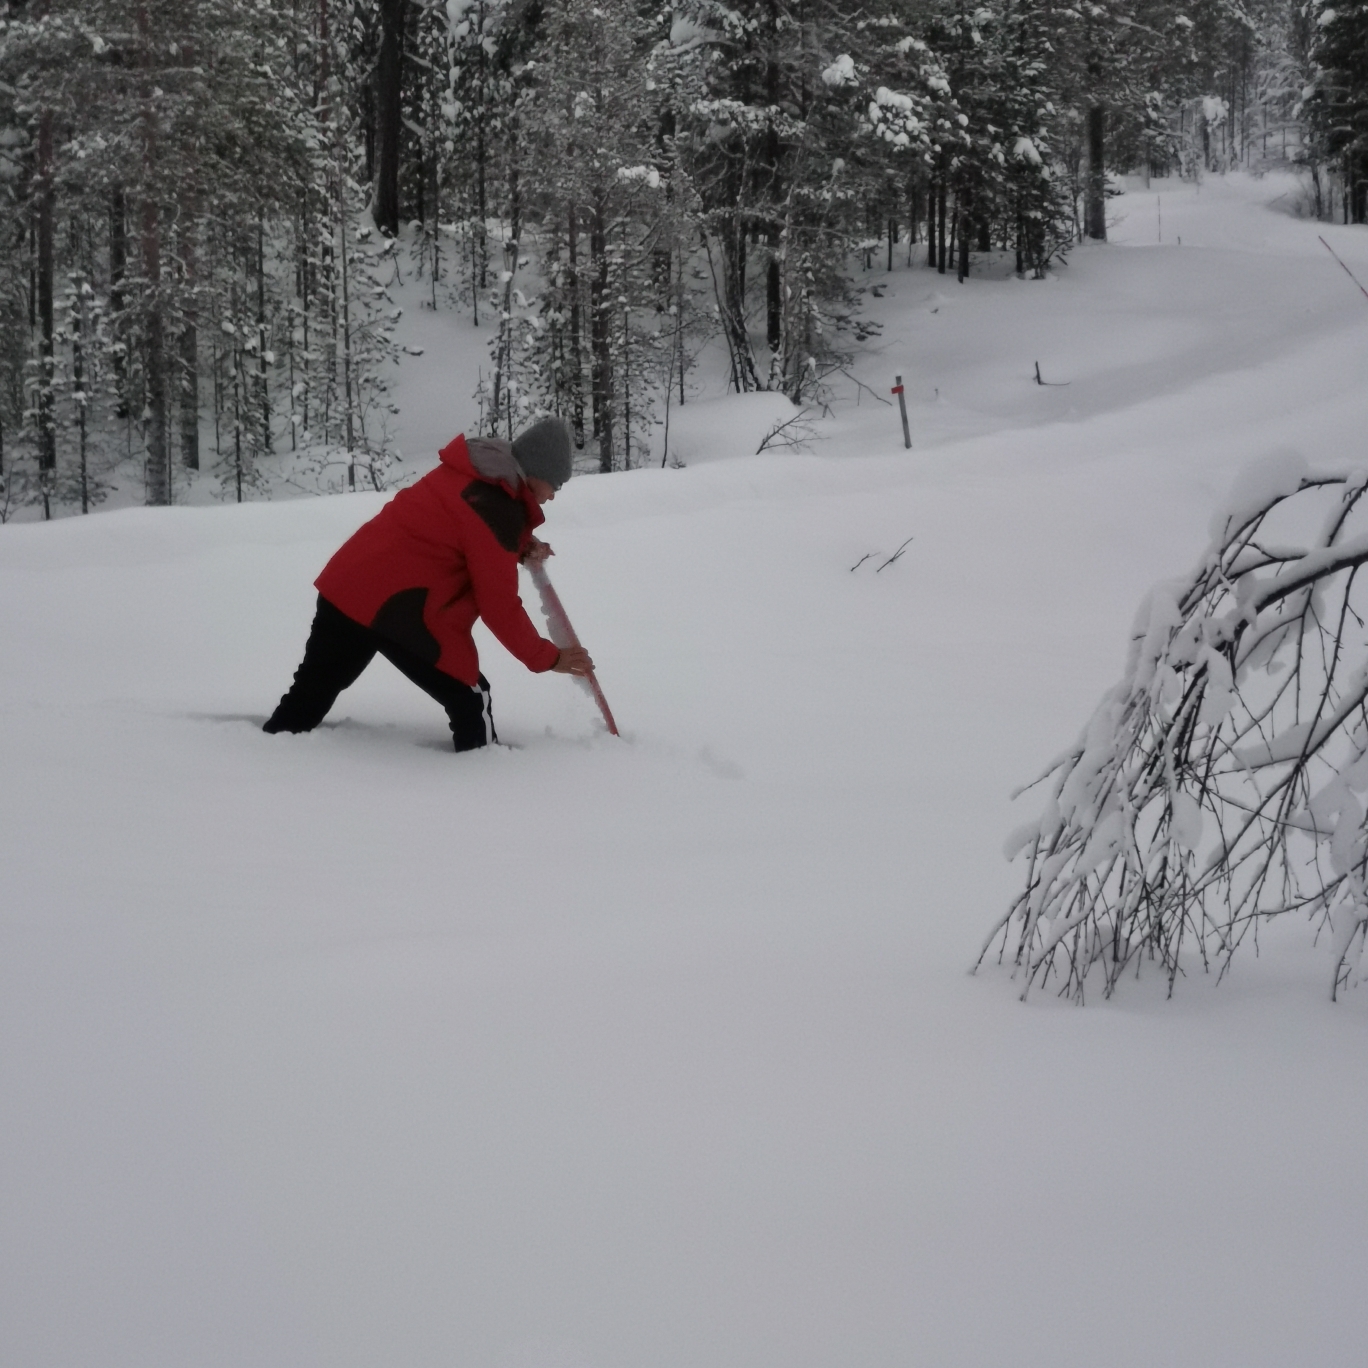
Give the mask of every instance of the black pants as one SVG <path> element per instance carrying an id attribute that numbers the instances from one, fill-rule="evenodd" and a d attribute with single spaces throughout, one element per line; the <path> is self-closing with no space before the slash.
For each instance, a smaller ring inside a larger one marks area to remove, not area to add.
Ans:
<path id="1" fill-rule="evenodd" d="M 497 740 L 492 721 L 489 683 L 481 673 L 478 687 L 471 687 L 427 664 L 375 632 L 354 622 L 320 595 L 303 659 L 291 686 L 262 730 L 269 733 L 310 731 L 322 721 L 342 691 L 354 683 L 378 652 L 446 710 L 456 751 L 476 749 Z"/>

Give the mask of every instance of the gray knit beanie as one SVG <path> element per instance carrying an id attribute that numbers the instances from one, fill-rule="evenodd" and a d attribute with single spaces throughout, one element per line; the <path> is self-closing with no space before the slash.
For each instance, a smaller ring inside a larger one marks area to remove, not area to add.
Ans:
<path id="1" fill-rule="evenodd" d="M 555 417 L 546 417 L 539 420 L 520 434 L 512 443 L 512 450 L 525 475 L 543 480 L 558 489 L 570 478 L 572 471 L 572 453 L 570 428 L 564 421 Z"/>

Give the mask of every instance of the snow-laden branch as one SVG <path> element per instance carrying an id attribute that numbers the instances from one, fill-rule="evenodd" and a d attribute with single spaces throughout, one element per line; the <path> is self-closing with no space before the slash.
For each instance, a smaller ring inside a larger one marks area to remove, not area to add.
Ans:
<path id="1" fill-rule="evenodd" d="M 1333 962 L 1332 995 L 1359 976 L 1368 926 L 1368 847 L 1364 794 L 1368 792 L 1368 594 L 1360 569 L 1368 560 L 1368 472 L 1309 473 L 1299 458 L 1283 457 L 1251 466 L 1212 525 L 1213 541 L 1191 577 L 1152 590 L 1137 616 L 1125 675 L 1105 696 L 1076 745 L 1045 770 L 1050 795 L 1040 818 L 1015 832 L 1005 853 L 1026 858 L 1026 886 L 988 938 L 979 962 L 996 943 L 1030 986 L 1057 976 L 1061 991 L 1081 999 L 1091 977 L 1110 995 L 1124 971 L 1148 958 L 1159 962 L 1173 986 L 1185 941 L 1205 966 L 1225 971 L 1234 952 L 1259 920 L 1300 910 L 1328 929 Z"/>

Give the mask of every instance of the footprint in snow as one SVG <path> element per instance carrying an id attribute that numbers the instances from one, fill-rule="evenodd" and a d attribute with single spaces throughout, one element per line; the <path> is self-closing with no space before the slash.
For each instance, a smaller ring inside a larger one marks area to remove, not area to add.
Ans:
<path id="1" fill-rule="evenodd" d="M 741 767 L 730 761 L 714 756 L 708 747 L 703 747 L 698 753 L 698 760 L 711 772 L 719 778 L 738 780 L 745 778 L 745 774 Z"/>

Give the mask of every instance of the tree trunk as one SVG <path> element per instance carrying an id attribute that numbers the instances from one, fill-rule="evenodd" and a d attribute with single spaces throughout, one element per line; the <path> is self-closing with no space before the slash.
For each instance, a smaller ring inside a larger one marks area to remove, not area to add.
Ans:
<path id="1" fill-rule="evenodd" d="M 746 225 L 739 215 L 734 220 L 732 270 L 733 302 L 737 318 L 744 317 L 745 307 L 747 260 L 747 232 Z"/>
<path id="2" fill-rule="evenodd" d="M 518 125 L 516 116 L 511 116 L 509 122 L 508 132 L 507 177 L 509 200 L 509 212 L 510 234 L 514 242 L 520 242 L 522 221 L 522 199 L 520 173 L 520 146 L 518 136 Z"/>
<path id="3" fill-rule="evenodd" d="M 474 244 L 475 256 L 474 269 L 476 278 L 472 292 L 475 297 L 474 322 L 478 327 L 478 292 L 487 288 L 488 253 L 487 232 L 488 208 L 488 192 L 487 175 L 488 149 L 485 136 L 484 118 L 476 119 L 476 147 L 475 152 L 476 174 L 476 219 Z M 482 43 L 477 58 L 479 100 L 482 106 L 486 97 L 486 77 L 487 55 Z M 479 4 L 478 9 L 482 34 L 484 23 L 484 4 Z"/>
<path id="4" fill-rule="evenodd" d="M 236 500 L 239 504 L 243 502 L 244 472 L 242 438 L 243 425 L 242 412 L 242 374 L 240 337 L 235 336 L 232 345 L 234 428 L 234 468 Z M 235 317 L 238 313 L 235 284 L 233 290 L 232 312 Z"/>
<path id="5" fill-rule="evenodd" d="M 578 207 L 572 203 L 568 208 L 567 219 L 568 291 L 570 302 L 569 316 L 570 334 L 568 353 L 570 399 L 572 424 L 576 446 L 582 448 L 584 440 L 583 349 L 580 284 L 578 268 Z"/>
<path id="6" fill-rule="evenodd" d="M 271 422 L 272 416 L 268 385 L 267 324 L 265 303 L 264 238 L 264 222 L 258 219 L 257 248 L 257 282 L 258 380 L 262 427 L 262 450 L 270 454 L 273 449 Z"/>
<path id="7" fill-rule="evenodd" d="M 199 431 L 198 306 L 196 295 L 198 266 L 197 253 L 198 225 L 193 201 L 188 200 L 182 207 L 181 255 L 184 275 L 183 324 L 179 339 L 179 405 L 181 461 L 188 470 L 200 469 Z"/>
<path id="8" fill-rule="evenodd" d="M 631 387 L 632 383 L 630 365 L 630 309 L 624 306 L 623 316 L 622 384 L 621 391 L 623 402 L 623 418 L 622 431 L 624 447 L 623 469 L 631 470 Z"/>
<path id="9" fill-rule="evenodd" d="M 767 343 L 772 353 L 779 353 L 782 339 L 782 304 L 780 263 L 776 257 L 772 257 L 767 266 L 766 295 Z M 776 250 L 775 235 L 771 233 L 771 252 Z"/>
<path id="10" fill-rule="evenodd" d="M 80 492 L 82 514 L 88 514 L 90 508 L 84 361 L 84 346 L 85 282 L 83 277 L 73 277 L 74 293 L 70 315 L 70 325 L 72 360 L 72 385 L 77 413 L 78 441 L 78 481 Z"/>
<path id="11" fill-rule="evenodd" d="M 147 436 L 146 500 L 149 505 L 163 505 L 171 503 L 171 470 L 168 447 L 168 424 L 163 304 L 161 296 L 161 234 L 160 211 L 155 192 L 158 156 L 157 141 L 157 118 L 150 72 L 143 84 L 142 139 L 142 163 L 143 183 L 141 213 L 142 269 L 146 284 L 144 307 L 145 389 Z M 137 20 L 144 62 L 150 66 L 151 32 L 146 4 L 138 5 Z"/>
<path id="12" fill-rule="evenodd" d="M 947 187 L 944 178 L 938 181 L 936 194 L 937 208 L 936 267 L 940 274 L 946 274 L 947 264 L 946 240 L 947 236 Z"/>
<path id="13" fill-rule="evenodd" d="M 1085 196 L 1085 234 L 1095 241 L 1106 241 L 1105 204 L 1106 179 L 1105 162 L 1105 108 L 1099 103 L 1093 103 L 1087 110 L 1088 171 Z"/>
<path id="14" fill-rule="evenodd" d="M 957 198 L 957 215 L 959 256 L 957 272 L 958 281 L 962 283 L 970 274 L 970 240 L 972 229 L 972 198 L 966 189 Z"/>
<path id="15" fill-rule="evenodd" d="M 147 279 L 147 294 L 144 323 L 146 408 L 148 420 L 147 437 L 147 480 L 146 497 L 148 505 L 165 505 L 171 502 L 168 436 L 164 324 L 160 294 L 161 258 L 160 226 L 158 206 L 148 190 L 142 206 L 142 243 L 143 269 Z"/>
<path id="16" fill-rule="evenodd" d="M 926 235 L 927 251 L 926 266 L 933 269 L 937 264 L 936 251 L 937 231 L 936 227 L 937 209 L 937 183 L 934 179 L 928 182 L 926 203 L 927 231 Z"/>
<path id="17" fill-rule="evenodd" d="M 374 77 L 374 105 L 377 128 L 377 147 L 373 215 L 377 228 L 388 237 L 396 236 L 399 224 L 399 162 L 402 109 L 403 41 L 406 0 L 380 0 L 381 37 Z"/>
<path id="18" fill-rule="evenodd" d="M 122 186 L 116 184 L 110 191 L 109 214 L 110 308 L 115 317 L 114 324 L 116 331 L 126 333 L 122 317 L 126 301 L 124 291 L 127 263 L 127 214 L 126 199 Z M 123 348 L 116 345 L 113 350 L 113 365 L 116 393 L 116 416 L 124 420 L 128 415 L 126 354 Z"/>
<path id="19" fill-rule="evenodd" d="M 355 427 L 353 405 L 350 300 L 349 268 L 346 229 L 347 206 L 346 199 L 346 182 L 342 148 L 339 142 L 337 179 L 338 199 L 337 207 L 340 244 L 340 276 L 342 289 L 340 315 L 343 334 L 343 367 L 345 414 L 345 435 L 348 470 L 348 490 L 355 490 Z"/>
<path id="20" fill-rule="evenodd" d="M 54 260 L 53 117 L 50 110 L 43 110 L 39 117 L 37 152 L 38 185 L 37 190 L 36 292 L 40 338 L 40 368 L 37 411 L 38 429 L 38 462 L 40 471 L 48 472 L 56 469 L 56 431 L 53 388 L 54 378 Z"/>
<path id="21" fill-rule="evenodd" d="M 181 461 L 186 469 L 199 470 L 199 430 L 198 303 L 197 297 L 198 271 L 199 198 L 193 178 L 187 176 L 178 208 L 182 301 L 182 326 L 178 341 L 179 416 Z M 192 64 L 196 61 L 194 45 L 187 45 L 181 49 L 183 60 Z"/>
<path id="22" fill-rule="evenodd" d="M 750 341 L 745 322 L 745 275 L 746 233 L 738 215 L 726 220 L 721 235 L 723 260 L 722 298 L 718 300 L 722 314 L 722 323 L 727 335 L 734 363 L 734 380 L 738 392 L 750 392 L 760 388 Z"/>
<path id="23" fill-rule="evenodd" d="M 612 323 L 612 305 L 609 295 L 609 264 L 607 248 L 607 228 L 603 202 L 598 198 L 592 207 L 590 229 L 590 250 L 593 269 L 590 285 L 591 317 L 591 389 L 593 426 L 599 442 L 601 472 L 608 473 L 613 470 L 614 427 L 612 406 L 613 380 L 611 331 Z"/>
<path id="24" fill-rule="evenodd" d="M 490 432 L 497 437 L 501 411 L 505 422 L 508 440 L 513 441 L 513 382 L 514 340 L 513 323 L 514 285 L 519 257 L 519 242 L 511 237 L 503 245 L 504 262 L 502 304 L 495 353 L 495 366 L 491 393 Z"/>
<path id="25" fill-rule="evenodd" d="M 783 342 L 782 280 L 778 256 L 782 240 L 780 223 L 770 222 L 766 234 L 769 259 L 766 274 L 766 330 L 767 344 L 772 354 L 778 355 Z M 777 128 L 772 119 L 767 128 L 764 145 L 764 168 L 768 181 L 767 192 L 771 205 L 777 208 L 782 203 L 783 195 L 780 173 L 781 145 Z M 766 68 L 766 100 L 772 110 L 780 105 L 780 68 L 772 52 Z M 770 32 L 777 35 L 780 24 L 780 12 L 776 0 L 769 0 Z"/>
<path id="26" fill-rule="evenodd" d="M 316 70 L 314 92 L 314 107 L 320 124 L 326 125 L 329 119 L 329 102 L 328 85 L 330 77 L 330 44 L 328 0 L 318 0 L 318 60 Z"/>

